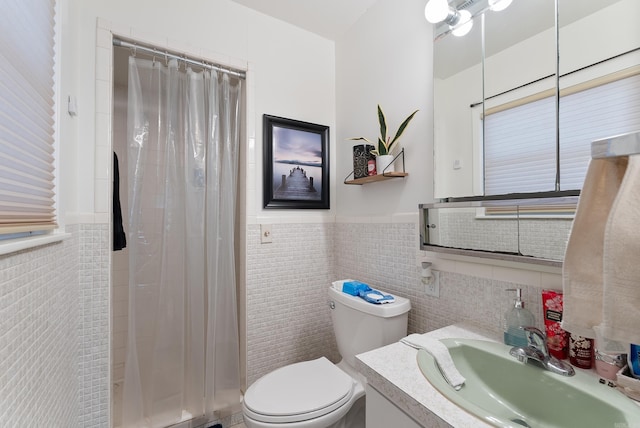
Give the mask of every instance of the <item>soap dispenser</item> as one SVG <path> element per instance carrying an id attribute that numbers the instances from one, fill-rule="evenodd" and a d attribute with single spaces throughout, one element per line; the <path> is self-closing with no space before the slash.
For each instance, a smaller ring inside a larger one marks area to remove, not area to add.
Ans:
<path id="1" fill-rule="evenodd" d="M 533 315 L 529 310 L 525 308 L 521 296 L 521 288 L 515 289 L 507 289 L 506 291 L 516 291 L 516 298 L 514 302 L 514 306 L 505 314 L 504 343 L 511 346 L 527 346 L 528 343 L 525 330 L 520 327 L 535 326 L 535 319 Z"/>

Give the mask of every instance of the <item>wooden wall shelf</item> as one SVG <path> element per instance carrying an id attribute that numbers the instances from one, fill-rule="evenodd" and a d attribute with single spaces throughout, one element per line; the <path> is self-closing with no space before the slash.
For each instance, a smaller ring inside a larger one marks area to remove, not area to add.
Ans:
<path id="1" fill-rule="evenodd" d="M 354 170 L 343 180 L 344 184 L 353 185 L 361 185 L 374 182 L 382 181 L 394 178 L 399 178 L 408 176 L 408 173 L 404 172 L 405 170 L 404 159 L 404 148 L 392 160 L 391 165 L 400 157 L 402 161 L 402 172 L 387 172 L 383 171 L 382 173 L 376 175 L 363 177 L 355 179 L 347 180 L 354 175 Z"/>
<path id="2" fill-rule="evenodd" d="M 404 177 L 408 176 L 408 173 L 402 172 L 386 172 L 388 173 L 364 177 L 352 180 L 344 181 L 345 184 L 354 185 L 361 185 L 374 182 L 382 181 L 394 178 Z"/>

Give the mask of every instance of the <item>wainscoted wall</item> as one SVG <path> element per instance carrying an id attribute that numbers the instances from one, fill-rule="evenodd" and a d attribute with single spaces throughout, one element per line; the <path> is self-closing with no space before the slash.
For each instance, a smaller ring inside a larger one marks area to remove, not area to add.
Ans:
<path id="1" fill-rule="evenodd" d="M 284 365 L 325 355 L 335 362 L 339 360 L 329 312 L 326 306 L 326 289 L 333 280 L 348 278 L 357 279 L 411 300 L 412 308 L 409 314 L 409 333 L 422 333 L 467 320 L 472 321 L 501 337 L 503 316 L 512 303 L 515 294 L 504 289 L 518 287 L 523 289 L 523 296 L 528 308 L 535 314 L 538 327 L 542 329 L 541 289 L 562 289 L 559 272 L 542 272 L 451 260 L 434 260 L 434 266 L 440 270 L 440 297 L 426 296 L 420 278 L 419 257 L 435 257 L 418 250 L 418 226 L 413 223 L 337 223 L 332 224 L 273 224 L 272 229 L 273 244 L 260 244 L 260 225 L 249 225 L 247 239 L 247 380 L 249 385 L 263 375 Z"/>
<path id="2" fill-rule="evenodd" d="M 79 306 L 77 335 L 78 347 L 78 394 L 79 410 L 78 427 L 110 427 L 109 410 L 110 401 L 109 362 L 110 355 L 109 342 L 110 326 L 109 328 L 110 306 L 109 277 L 110 273 L 109 262 L 110 249 L 109 224 L 79 224 L 77 233 L 78 249 L 77 255 L 79 262 L 78 271 L 79 279 L 78 308 Z"/>
<path id="3" fill-rule="evenodd" d="M 108 283 L 109 273 L 108 224 L 80 224 L 65 227 L 70 237 L 60 242 L 0 257 L 0 425 L 10 427 L 109 427 L 109 292 Z"/>
<path id="4" fill-rule="evenodd" d="M 479 265 L 467 262 L 437 261 L 441 269 L 440 299 L 423 294 L 416 258 L 419 254 L 416 224 L 321 223 L 317 224 L 272 224 L 272 244 L 260 244 L 260 225 L 249 225 L 247 237 L 247 367 L 249 384 L 268 372 L 287 364 L 324 356 L 335 362 L 339 360 L 325 291 L 333 280 L 352 277 L 412 299 L 408 332 L 425 332 L 470 318 L 499 333 L 502 316 L 509 306 L 512 296 L 503 289 L 521 285 L 526 300 L 541 326 L 540 289 L 562 287 L 557 274 Z M 59 243 L 0 257 L 0 413 L 3 426 L 60 426 L 105 427 L 109 426 L 109 253 L 109 226 L 105 224 L 81 224 L 67 227 L 71 237 Z"/>
<path id="5" fill-rule="evenodd" d="M 410 299 L 412 304 L 412 309 L 409 315 L 409 332 L 426 332 L 463 321 L 470 320 L 497 334 L 502 331 L 502 320 L 505 313 L 511 306 L 515 294 L 504 289 L 521 287 L 526 305 L 535 315 L 538 326 L 542 328 L 541 290 L 545 288 L 562 289 L 560 273 L 549 273 L 447 260 L 437 260 L 418 249 L 419 235 L 417 224 L 412 223 L 386 224 L 338 223 L 335 229 L 336 275 L 339 279 L 349 277 L 362 280 L 380 288 Z M 438 298 L 426 295 L 420 277 L 420 269 L 417 259 L 429 256 L 440 273 L 440 294 Z"/>
<path id="6" fill-rule="evenodd" d="M 33 427 L 42 426 L 71 427 L 78 426 L 78 415 L 82 406 L 78 400 L 79 380 L 77 370 L 79 357 L 78 332 L 82 329 L 79 314 L 77 257 L 80 240 L 77 227 L 67 228 L 73 235 L 64 241 L 0 257 L 0 425 L 8 427 Z"/>
<path id="7" fill-rule="evenodd" d="M 336 229 L 334 247 L 336 254 L 336 279 L 350 278 L 366 282 L 372 286 L 410 299 L 412 308 L 409 314 L 409 332 L 430 331 L 427 307 L 429 298 L 422 291 L 416 259 L 419 241 L 416 224 L 407 223 L 387 224 L 352 223 L 336 223 Z"/>
<path id="8" fill-rule="evenodd" d="M 333 248 L 335 225 L 330 223 L 318 224 L 272 224 L 272 243 L 260 244 L 260 225 L 247 225 L 247 281 L 246 285 L 247 339 L 247 380 L 248 386 L 263 375 L 284 365 L 325 356 L 336 363 L 339 359 L 327 303 L 327 287 L 335 279 L 334 266 L 336 259 Z"/>

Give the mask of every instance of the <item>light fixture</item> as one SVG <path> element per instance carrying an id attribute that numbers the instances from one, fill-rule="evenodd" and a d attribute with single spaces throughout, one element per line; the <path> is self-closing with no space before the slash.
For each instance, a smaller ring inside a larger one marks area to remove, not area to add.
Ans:
<path id="1" fill-rule="evenodd" d="M 449 6 L 447 0 L 429 0 L 425 7 L 425 18 L 431 23 L 435 24 L 443 22 L 449 26 L 455 36 L 463 36 L 470 32 L 473 25 L 472 16 L 470 12 L 464 9 L 462 10 L 457 10 Z M 498 5 L 502 1 L 510 3 L 512 0 L 494 0 Z"/>
<path id="2" fill-rule="evenodd" d="M 490 10 L 498 12 L 503 10 L 507 8 L 512 2 L 512 0 L 488 0 L 488 5 L 489 3 Z"/>
<path id="3" fill-rule="evenodd" d="M 428 0 L 428 1 L 425 7 L 425 17 L 428 22 L 435 24 L 445 20 L 449 14 L 449 6 L 447 0 Z"/>
<path id="4" fill-rule="evenodd" d="M 457 11 L 458 18 L 455 24 L 450 24 L 450 27 L 454 36 L 461 37 L 469 33 L 473 26 L 473 22 L 472 17 L 470 12 L 466 10 Z"/>

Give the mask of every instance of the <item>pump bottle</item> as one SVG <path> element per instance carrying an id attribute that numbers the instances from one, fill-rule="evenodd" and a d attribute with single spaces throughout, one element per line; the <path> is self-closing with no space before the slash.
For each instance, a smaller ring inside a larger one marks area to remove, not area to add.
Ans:
<path id="1" fill-rule="evenodd" d="M 506 291 L 516 291 L 516 298 L 514 302 L 514 306 L 505 313 L 504 327 L 504 344 L 512 346 L 527 346 L 528 344 L 525 330 L 521 327 L 535 326 L 535 319 L 533 315 L 525 306 L 521 296 L 521 289 L 507 289 Z"/>

